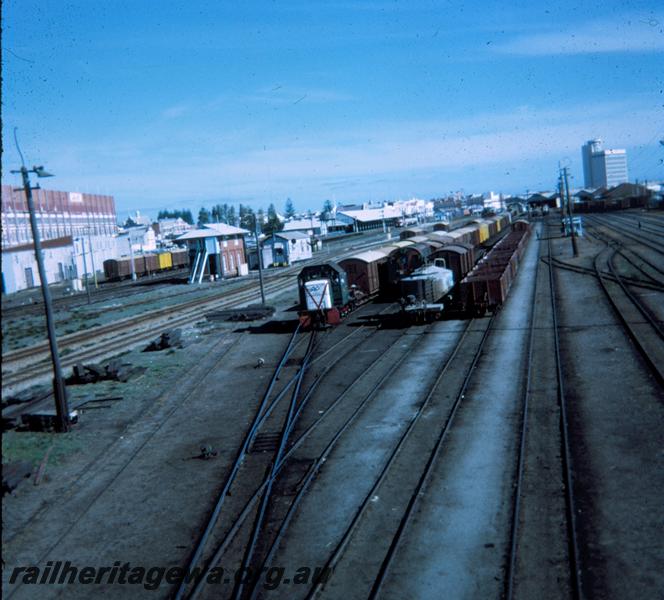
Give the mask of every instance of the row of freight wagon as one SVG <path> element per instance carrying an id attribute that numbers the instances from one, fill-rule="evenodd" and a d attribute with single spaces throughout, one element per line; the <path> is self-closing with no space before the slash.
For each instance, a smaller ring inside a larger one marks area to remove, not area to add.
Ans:
<path id="1" fill-rule="evenodd" d="M 118 259 L 111 259 L 104 261 L 104 271 L 106 279 L 110 281 L 128 278 L 132 276 L 132 259 L 133 261 L 133 271 L 138 277 L 186 267 L 189 265 L 189 257 L 187 249 L 180 249 L 165 252 L 137 254 L 133 257 L 122 257 Z"/>
<path id="2" fill-rule="evenodd" d="M 336 322 L 356 306 L 375 297 L 391 300 L 412 296 L 411 302 L 432 302 L 446 294 L 474 268 L 480 245 L 505 232 L 510 223 L 510 215 L 502 215 L 489 220 L 483 220 L 453 231 L 410 229 L 411 236 L 379 248 L 365 251 L 334 263 L 307 266 L 303 269 L 298 278 L 302 319 L 305 323 L 313 318 L 331 323 Z"/>
<path id="3" fill-rule="evenodd" d="M 402 231 L 400 240 L 379 248 L 366 251 L 340 261 L 339 264 L 346 273 L 349 285 L 356 288 L 363 295 L 372 297 L 379 295 L 389 298 L 399 295 L 401 280 L 410 275 L 418 269 L 427 265 L 442 264 L 453 272 L 455 282 L 459 281 L 474 267 L 476 260 L 476 248 L 494 238 L 510 225 L 509 213 L 487 219 L 479 220 L 459 229 L 448 231 L 441 229 L 446 224 L 436 224 L 431 226 L 431 230 L 421 227 Z"/>
<path id="4" fill-rule="evenodd" d="M 647 197 L 643 196 L 640 197 L 626 198 L 615 200 L 598 200 L 575 202 L 573 206 L 574 212 L 579 212 L 583 213 L 592 212 L 604 212 L 620 210 L 632 208 L 644 208 L 647 204 Z"/>
<path id="5" fill-rule="evenodd" d="M 493 311 L 503 304 L 515 279 L 522 258 L 525 251 L 531 228 L 528 222 L 520 220 L 513 223 L 513 230 L 499 241 L 473 268 L 460 282 L 458 295 L 460 303 L 460 309 L 464 312 L 480 316 L 488 310 Z"/>
<path id="6" fill-rule="evenodd" d="M 500 233 L 505 227 L 509 226 L 511 219 L 509 213 L 503 214 L 481 219 L 475 219 L 461 227 L 456 229 L 450 229 L 450 223 L 437 223 L 430 225 L 425 225 L 413 228 L 405 229 L 400 232 L 400 239 L 403 240 L 422 236 L 426 237 L 432 234 L 438 235 L 444 238 L 449 238 L 449 243 L 462 242 L 472 244 L 476 246 L 483 244 Z"/>

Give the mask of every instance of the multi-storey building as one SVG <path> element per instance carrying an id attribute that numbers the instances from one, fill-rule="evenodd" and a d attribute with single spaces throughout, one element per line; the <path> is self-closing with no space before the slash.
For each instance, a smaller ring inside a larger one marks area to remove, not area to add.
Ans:
<path id="1" fill-rule="evenodd" d="M 117 229 L 115 205 L 113 197 L 100 195 L 37 189 L 32 192 L 36 219 L 44 250 L 43 254 L 48 283 L 71 281 L 85 275 L 100 271 L 105 259 L 115 257 L 118 253 L 116 235 Z M 34 249 L 32 232 L 25 193 L 21 190 L 15 191 L 11 185 L 2 185 L 2 293 L 11 293 L 36 286 L 40 284 Z"/>
<path id="2" fill-rule="evenodd" d="M 115 234 L 117 230 L 115 202 L 112 196 L 38 189 L 32 192 L 36 217 L 41 239 L 48 240 L 61 238 L 68 236 L 90 235 L 94 236 Z M 16 191 L 11 185 L 2 185 L 2 248 L 6 249 L 32 242 L 32 236 L 25 192 L 21 190 Z"/>
<path id="3" fill-rule="evenodd" d="M 584 174 L 584 184 L 586 188 L 612 187 L 628 181 L 626 150 L 622 149 L 604 150 L 601 139 L 593 139 L 582 146 L 582 154 Z"/>

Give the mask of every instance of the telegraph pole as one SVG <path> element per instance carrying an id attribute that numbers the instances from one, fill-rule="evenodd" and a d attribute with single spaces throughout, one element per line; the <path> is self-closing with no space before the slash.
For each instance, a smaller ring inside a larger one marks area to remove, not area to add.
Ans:
<path id="1" fill-rule="evenodd" d="M 574 258 L 578 256 L 578 251 L 575 230 L 572 215 L 571 202 L 569 190 L 568 177 L 568 167 L 563 167 L 563 176 L 566 200 L 567 200 L 567 211 L 570 229 L 572 244 Z"/>
<path id="2" fill-rule="evenodd" d="M 91 267 L 92 269 L 95 288 L 96 289 L 98 288 L 98 284 L 97 275 L 94 258 L 93 247 L 89 230 L 88 232 L 88 243 L 90 252 L 91 262 Z"/>
<path id="3" fill-rule="evenodd" d="M 84 269 L 85 285 L 87 297 L 87 304 L 91 304 L 91 299 L 90 295 L 89 282 L 87 267 L 86 257 L 85 242 L 84 237 L 80 238 L 82 249 L 83 267 Z"/>
<path id="4" fill-rule="evenodd" d="M 137 277 L 135 269 L 135 264 L 134 260 L 133 247 L 131 238 L 131 234 L 129 231 L 128 233 L 129 251 L 130 255 L 131 275 L 131 279 L 135 281 Z"/>
<path id="5" fill-rule="evenodd" d="M 259 242 L 258 226 L 258 220 L 259 219 L 255 218 L 255 223 L 254 232 L 257 250 L 258 256 L 258 264 L 259 278 L 261 297 L 262 307 L 266 307 L 266 303 L 264 289 L 262 267 L 263 269 L 262 260 L 262 254 Z"/>
<path id="6" fill-rule="evenodd" d="M 25 193 L 27 202 L 33 238 L 36 258 L 44 303 L 48 337 L 54 375 L 53 382 L 56 413 L 56 427 L 58 432 L 67 432 L 70 428 L 69 411 L 65 385 L 63 380 L 52 309 L 52 301 L 45 268 L 43 262 L 43 256 L 39 230 L 36 219 L 32 194 L 32 189 L 40 189 L 38 185 L 32 188 L 29 179 L 29 173 L 33 172 L 39 177 L 53 176 L 40 167 L 34 167 L 28 171 L 24 163 L 19 170 L 12 170 L 11 173 L 21 173 L 23 184 L 22 189 Z M 19 150 L 23 163 L 23 157 Z"/>

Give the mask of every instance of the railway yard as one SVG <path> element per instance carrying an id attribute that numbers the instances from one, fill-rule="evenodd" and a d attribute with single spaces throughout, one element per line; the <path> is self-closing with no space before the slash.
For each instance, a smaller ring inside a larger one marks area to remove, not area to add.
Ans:
<path id="1" fill-rule="evenodd" d="M 510 252 L 500 268 L 512 272 L 500 293 L 508 297 L 496 311 L 443 311 L 441 319 L 406 320 L 399 302 L 382 298 L 361 304 L 336 326 L 309 330 L 298 321 L 298 274 L 304 265 L 266 271 L 265 292 L 273 311 L 255 320 L 251 314 L 260 300 L 257 275 L 192 287 L 180 273 L 155 281 L 108 286 L 86 302 L 84 293 L 55 301 L 58 340 L 67 376 L 75 365 L 113 361 L 128 377 L 67 385 L 70 405 L 79 419 L 68 434 L 21 431 L 21 415 L 51 408 L 49 357 L 40 305 L 3 304 L 3 470 L 26 468 L 28 477 L 3 497 L 3 591 L 6 598 L 104 597 L 215 598 L 658 598 L 664 588 L 664 214 L 630 210 L 585 215 L 576 258 L 561 230 L 558 212 L 532 220 L 528 233 L 513 243 L 506 229 L 484 259 L 484 272 L 495 273 L 496 255 Z M 310 263 L 343 260 L 388 243 L 382 231 L 355 235 L 327 245 Z M 177 328 L 177 344 L 161 351 L 142 352 L 148 343 Z M 87 583 L 70 569 L 93 568 Z"/>

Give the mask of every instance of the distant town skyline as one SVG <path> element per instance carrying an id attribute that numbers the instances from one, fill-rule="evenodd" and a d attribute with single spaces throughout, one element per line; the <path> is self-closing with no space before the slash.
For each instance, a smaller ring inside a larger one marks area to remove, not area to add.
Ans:
<path id="1" fill-rule="evenodd" d="M 662 73 L 664 11 L 657 2 L 536 3 L 518 8 L 498 2 L 462 3 L 335 2 L 314 5 L 300 1 L 229 4 L 215 2 L 165 3 L 151 1 L 107 3 L 8 0 L 3 3 L 3 183 L 17 185 L 9 170 L 21 164 L 11 136 L 15 126 L 28 164 L 43 164 L 57 176 L 48 182 L 48 188 L 114 195 L 119 217 L 135 210 L 155 216 L 159 210 L 243 203 L 255 209 L 273 204 L 281 211 L 289 196 L 298 211 L 319 210 L 327 198 L 338 203 L 438 197 L 451 191 L 521 193 L 555 188 L 558 160 L 570 167 L 574 187 L 584 186 L 580 147 L 589 139 L 602 138 L 607 148 L 625 148 L 628 156 L 630 181 L 662 178 L 664 171 L 664 77 Z"/>

